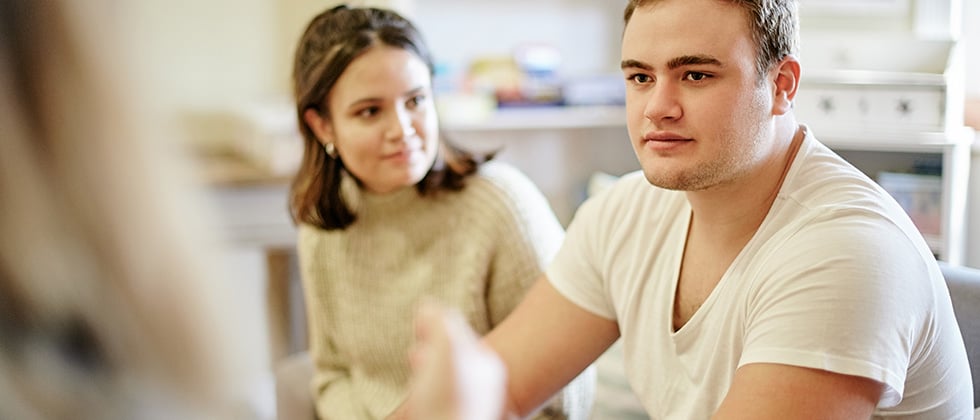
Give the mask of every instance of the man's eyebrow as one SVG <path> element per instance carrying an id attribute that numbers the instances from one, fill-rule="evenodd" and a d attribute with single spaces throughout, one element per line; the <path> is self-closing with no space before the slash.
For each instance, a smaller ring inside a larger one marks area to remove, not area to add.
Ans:
<path id="1" fill-rule="evenodd" d="M 667 68 L 672 70 L 680 67 L 692 65 L 710 65 L 723 66 L 721 61 L 711 56 L 703 55 L 684 55 L 669 60 L 667 64 Z M 653 67 L 646 63 L 632 59 L 628 59 L 621 62 L 621 69 L 631 68 L 635 68 L 647 71 L 652 71 Z"/>
<path id="2" fill-rule="evenodd" d="M 650 65 L 639 61 L 631 59 L 621 61 L 621 69 L 632 68 L 637 68 L 643 70 L 649 71 L 653 69 Z"/>
<path id="3" fill-rule="evenodd" d="M 717 59 L 711 56 L 705 55 L 685 55 L 668 60 L 667 67 L 672 70 L 680 67 L 694 65 L 710 65 L 723 66 L 723 64 Z"/>

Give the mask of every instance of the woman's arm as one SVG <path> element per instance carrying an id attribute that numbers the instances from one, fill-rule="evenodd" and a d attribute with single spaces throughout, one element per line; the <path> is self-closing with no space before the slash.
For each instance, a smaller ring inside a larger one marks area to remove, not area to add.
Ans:
<path id="1" fill-rule="evenodd" d="M 356 415 L 363 411 L 365 407 L 359 407 L 352 391 L 347 362 L 339 356 L 329 336 L 329 332 L 321 325 L 321 318 L 310 313 L 307 318 L 309 326 L 310 342 L 310 354 L 313 362 L 314 374 L 310 386 L 311 393 L 316 410 L 321 420 L 341 419 Z M 313 311 L 307 301 L 308 313 Z"/>
<path id="2" fill-rule="evenodd" d="M 322 300 L 322 296 L 331 296 L 330 292 L 323 289 L 330 279 L 329 274 L 320 267 L 311 263 L 322 256 L 314 254 L 316 236 L 318 232 L 310 226 L 300 225 L 297 245 L 308 332 L 309 352 L 314 370 L 313 377 L 309 385 L 310 394 L 320 420 L 340 419 L 365 416 L 365 409 L 355 396 L 352 389 L 349 372 L 349 361 L 339 352 L 332 336 L 336 329 L 331 327 L 331 313 L 326 310 L 331 302 Z"/>

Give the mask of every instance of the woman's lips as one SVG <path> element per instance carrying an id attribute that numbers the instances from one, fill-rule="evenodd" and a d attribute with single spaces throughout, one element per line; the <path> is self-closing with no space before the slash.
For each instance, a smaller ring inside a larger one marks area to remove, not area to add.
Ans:
<path id="1" fill-rule="evenodd" d="M 398 161 L 409 161 L 412 157 L 414 155 L 422 152 L 417 149 L 403 149 L 396 152 L 388 154 L 383 156 L 383 159 L 387 160 Z"/>

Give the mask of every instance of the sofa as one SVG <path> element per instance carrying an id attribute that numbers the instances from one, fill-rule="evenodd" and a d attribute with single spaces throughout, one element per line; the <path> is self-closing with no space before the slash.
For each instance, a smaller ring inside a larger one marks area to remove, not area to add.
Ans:
<path id="1" fill-rule="evenodd" d="M 949 289 L 954 309 L 965 344 L 972 372 L 974 396 L 974 407 L 980 407 L 980 269 L 949 265 L 941 263 L 941 267 Z M 980 420 L 980 409 L 975 417 Z"/>

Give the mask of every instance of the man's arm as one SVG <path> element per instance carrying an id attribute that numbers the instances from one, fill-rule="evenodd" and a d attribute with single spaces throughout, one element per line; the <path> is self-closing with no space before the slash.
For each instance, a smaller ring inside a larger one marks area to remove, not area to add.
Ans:
<path id="1" fill-rule="evenodd" d="M 507 405 L 509 410 L 521 416 L 527 416 L 573 379 L 601 355 L 619 336 L 618 324 L 614 321 L 600 317 L 578 306 L 563 296 L 551 285 L 546 276 L 542 275 L 513 312 L 483 339 L 500 357 L 507 369 Z"/>
<path id="2" fill-rule="evenodd" d="M 870 419 L 884 389 L 884 384 L 867 378 L 840 374 L 822 370 L 770 363 L 755 363 L 742 366 L 736 372 L 730 389 L 713 419 L 718 420 L 741 419 Z"/>

